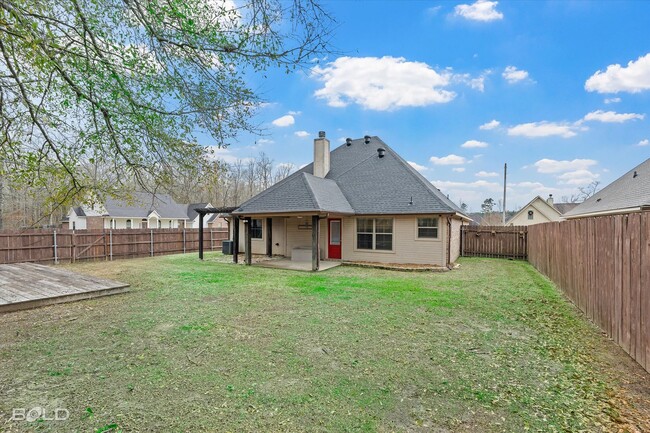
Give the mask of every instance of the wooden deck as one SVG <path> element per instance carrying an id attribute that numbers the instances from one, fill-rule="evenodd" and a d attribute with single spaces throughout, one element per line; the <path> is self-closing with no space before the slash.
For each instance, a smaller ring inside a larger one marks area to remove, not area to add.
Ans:
<path id="1" fill-rule="evenodd" d="M 31 263 L 20 263 L 0 265 L 0 313 L 8 312 L 54 304 L 74 301 L 121 293 L 128 290 L 128 284 L 100 278 L 79 274 L 59 268 Z"/>

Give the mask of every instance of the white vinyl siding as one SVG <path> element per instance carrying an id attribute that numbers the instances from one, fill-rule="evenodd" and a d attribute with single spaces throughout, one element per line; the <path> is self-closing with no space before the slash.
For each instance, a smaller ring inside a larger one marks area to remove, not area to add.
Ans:
<path id="1" fill-rule="evenodd" d="M 428 215 L 396 215 L 388 217 L 393 220 L 392 245 L 392 251 L 370 250 L 356 249 L 356 238 L 357 234 L 355 217 L 342 217 L 342 261 L 359 261 L 389 263 L 445 265 L 446 243 L 446 224 L 440 224 L 438 239 L 430 239 L 425 242 L 416 240 L 417 218 Z M 439 221 L 445 221 L 438 214 Z"/>

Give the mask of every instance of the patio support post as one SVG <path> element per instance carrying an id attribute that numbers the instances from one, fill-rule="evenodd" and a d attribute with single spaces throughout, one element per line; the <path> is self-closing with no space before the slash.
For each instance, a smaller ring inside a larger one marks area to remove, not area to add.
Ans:
<path id="1" fill-rule="evenodd" d="M 319 219 L 319 215 L 313 215 L 312 218 L 312 271 L 318 271 L 320 262 L 319 251 Z"/>
<path id="2" fill-rule="evenodd" d="M 268 257 L 272 257 L 272 218 L 266 218 L 266 254 Z"/>
<path id="3" fill-rule="evenodd" d="M 204 222 L 203 220 L 204 214 L 199 212 L 199 236 L 198 234 L 199 240 L 199 259 L 203 261 L 203 255 L 204 251 L 203 246 L 203 226 Z"/>
<path id="4" fill-rule="evenodd" d="M 250 217 L 246 217 L 245 220 L 245 265 L 252 265 L 252 241 L 251 243 L 252 235 L 252 222 Z"/>
<path id="5" fill-rule="evenodd" d="M 240 220 L 238 216 L 234 216 L 232 220 L 233 222 L 233 244 L 232 248 L 233 256 L 233 263 L 238 263 L 239 245 L 239 238 Z"/>

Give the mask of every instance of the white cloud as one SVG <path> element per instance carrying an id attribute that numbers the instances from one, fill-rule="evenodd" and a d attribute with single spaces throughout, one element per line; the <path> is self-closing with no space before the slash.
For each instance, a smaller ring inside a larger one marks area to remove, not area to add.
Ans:
<path id="1" fill-rule="evenodd" d="M 485 78 L 492 72 L 489 70 L 487 70 L 477 77 L 471 77 L 471 75 L 466 73 L 464 74 L 457 74 L 453 75 L 453 81 L 455 82 L 462 83 L 467 85 L 471 88 L 480 92 L 484 92 L 485 86 Z"/>
<path id="2" fill-rule="evenodd" d="M 439 6 L 435 6 L 427 8 L 426 11 L 427 15 L 433 16 L 438 14 L 438 13 L 442 8 L 442 6 L 438 5 Z"/>
<path id="3" fill-rule="evenodd" d="M 491 177 L 497 177 L 501 176 L 496 172 L 492 172 L 480 171 L 474 174 L 477 177 L 486 177 L 484 178 Z"/>
<path id="4" fill-rule="evenodd" d="M 411 161 L 407 161 L 409 165 L 410 165 L 418 171 L 421 172 L 428 170 L 428 167 L 418 164 L 415 162 Z"/>
<path id="5" fill-rule="evenodd" d="M 263 138 L 256 140 L 256 144 L 261 145 L 267 144 L 271 144 L 275 143 L 275 141 L 271 139 L 268 139 Z"/>
<path id="6" fill-rule="evenodd" d="M 500 122 L 496 120 L 492 120 L 492 121 L 486 123 L 480 126 L 479 127 L 480 130 L 492 130 L 496 128 L 500 125 Z"/>
<path id="7" fill-rule="evenodd" d="M 464 172 L 466 169 L 463 167 L 456 167 L 451 169 L 453 170 L 451 171 L 458 172 Z"/>
<path id="8" fill-rule="evenodd" d="M 310 133 L 306 131 L 295 131 L 294 134 L 295 135 L 298 137 L 302 138 L 309 137 L 310 135 Z"/>
<path id="9" fill-rule="evenodd" d="M 547 174 L 581 170 L 586 170 L 590 167 L 597 164 L 597 161 L 590 159 L 574 159 L 570 161 L 568 160 L 541 159 L 534 163 L 534 165 L 539 173 L 543 173 Z"/>
<path id="10" fill-rule="evenodd" d="M 638 142 L 640 143 L 637 143 L 637 146 L 641 146 L 641 147 L 650 145 L 650 140 L 648 139 L 644 139 Z"/>
<path id="11" fill-rule="evenodd" d="M 476 140 L 469 140 L 467 141 L 461 145 L 461 147 L 466 148 L 484 148 L 488 147 L 488 143 Z"/>
<path id="12" fill-rule="evenodd" d="M 580 186 L 587 185 L 595 180 L 600 176 L 597 174 L 585 169 L 570 171 L 557 176 L 558 182 L 559 184 L 563 184 L 576 186 Z"/>
<path id="13" fill-rule="evenodd" d="M 604 72 L 599 70 L 586 81 L 585 85 L 585 89 L 590 92 L 607 93 L 616 93 L 620 92 L 637 93 L 646 90 L 650 90 L 650 53 L 640 57 L 635 61 L 629 61 L 626 68 L 618 64 L 609 65 Z"/>
<path id="14" fill-rule="evenodd" d="M 576 127 L 566 123 L 560 123 L 543 121 L 541 122 L 536 122 L 521 124 L 508 128 L 508 135 L 513 136 L 520 136 L 532 138 L 554 136 L 559 136 L 565 138 L 569 138 L 576 135 Z"/>
<path id="15" fill-rule="evenodd" d="M 432 156 L 430 159 L 431 162 L 436 165 L 461 165 L 467 162 L 466 158 L 453 154 L 442 157 L 438 157 Z"/>
<path id="16" fill-rule="evenodd" d="M 288 114 L 276 119 L 272 121 L 272 124 L 278 127 L 285 127 L 293 125 L 295 123 L 295 119 L 292 115 Z"/>
<path id="17" fill-rule="evenodd" d="M 455 7 L 455 15 L 462 17 L 469 20 L 486 22 L 490 21 L 503 19 L 503 14 L 496 10 L 499 1 L 476 0 L 476 2 L 470 5 L 466 4 L 460 4 Z"/>
<path id="18" fill-rule="evenodd" d="M 212 152 L 211 158 L 218 159 L 230 164 L 240 161 L 246 163 L 252 158 L 242 158 L 236 155 L 228 148 L 224 148 L 215 146 L 211 146 L 210 149 Z"/>
<path id="19" fill-rule="evenodd" d="M 608 111 L 598 110 L 589 113 L 582 118 L 586 121 L 597 121 L 607 123 L 622 123 L 631 120 L 639 119 L 640 120 L 644 119 L 645 114 L 629 113 L 617 113 L 613 111 Z"/>
<path id="20" fill-rule="evenodd" d="M 286 114 L 296 116 L 301 114 L 301 111 L 290 111 Z"/>
<path id="21" fill-rule="evenodd" d="M 484 188 L 493 191 L 499 191 L 502 189 L 502 185 L 498 183 L 481 180 L 470 182 L 458 182 L 452 181 L 434 180 L 436 181 L 431 181 L 435 186 L 441 189 L 474 188 Z"/>
<path id="22" fill-rule="evenodd" d="M 527 79 L 529 75 L 528 71 L 518 69 L 514 66 L 507 66 L 502 74 L 503 78 L 509 83 L 515 83 Z"/>
<path id="23" fill-rule="evenodd" d="M 449 102 L 455 98 L 455 92 L 443 89 L 451 83 L 452 75 L 450 71 L 437 72 L 426 63 L 406 61 L 403 57 L 341 57 L 323 67 L 317 66 L 312 69 L 311 76 L 325 85 L 314 93 L 316 97 L 327 101 L 327 104 L 333 107 L 344 107 L 353 102 L 367 109 L 382 111 L 399 109 L 404 107 L 423 106 Z"/>
<path id="24" fill-rule="evenodd" d="M 619 97 L 614 97 L 612 98 L 606 98 L 604 99 L 604 103 L 607 104 L 617 103 L 621 102 L 621 98 Z"/>

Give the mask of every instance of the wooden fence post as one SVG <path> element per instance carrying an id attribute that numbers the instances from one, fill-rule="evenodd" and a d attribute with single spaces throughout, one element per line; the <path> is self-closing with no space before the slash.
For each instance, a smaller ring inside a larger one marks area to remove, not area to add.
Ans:
<path id="1" fill-rule="evenodd" d="M 185 228 L 183 228 L 183 233 L 182 231 L 183 237 L 183 252 L 185 255 L 186 251 L 186 235 Z"/>
<path id="2" fill-rule="evenodd" d="M 76 239 L 75 232 L 73 229 L 71 236 L 71 256 L 72 262 L 73 264 L 76 260 L 76 244 L 75 246 Z"/>
<path id="3" fill-rule="evenodd" d="M 57 233 L 55 229 L 53 232 L 53 245 L 54 259 L 54 263 L 57 264 L 58 264 L 58 260 L 57 243 Z"/>
<path id="4" fill-rule="evenodd" d="M 104 247 L 104 256 L 105 260 L 108 260 L 108 254 L 106 230 L 104 229 L 103 233 Z"/>
<path id="5" fill-rule="evenodd" d="M 154 255 L 154 244 L 153 229 L 150 229 L 150 256 L 153 257 Z"/>
<path id="6" fill-rule="evenodd" d="M 110 259 L 112 262 L 113 258 L 113 231 L 111 228 L 109 231 L 109 243 Z"/>

